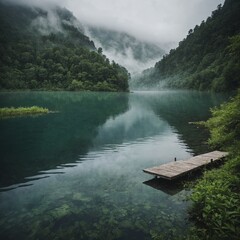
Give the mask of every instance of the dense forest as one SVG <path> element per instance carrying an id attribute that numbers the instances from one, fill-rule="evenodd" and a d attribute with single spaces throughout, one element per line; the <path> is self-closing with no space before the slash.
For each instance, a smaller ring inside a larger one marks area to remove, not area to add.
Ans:
<path id="1" fill-rule="evenodd" d="M 101 48 L 96 49 L 94 44 L 88 37 L 84 35 L 81 25 L 73 15 L 67 10 L 56 7 L 52 9 L 45 10 L 37 8 L 32 8 L 24 6 L 8 4 L 0 1 L 0 29 L 1 33 L 0 38 L 0 89 L 46 89 L 83 90 L 106 91 L 128 91 L 128 80 L 130 76 L 126 69 L 114 62 L 110 62 L 108 58 L 103 53 Z"/>
<path id="2" fill-rule="evenodd" d="M 179 43 L 179 45 L 176 49 L 172 49 L 169 54 L 164 56 L 162 60 L 156 63 L 155 67 L 144 71 L 140 78 L 135 82 L 135 86 L 145 86 L 149 87 L 162 86 L 176 88 L 184 88 L 202 90 L 227 91 L 236 89 L 240 84 L 240 62 L 239 58 L 240 52 L 240 20 L 239 16 L 240 8 L 240 0 L 226 0 L 223 6 L 219 5 L 216 10 L 211 13 L 213 14 L 200 24 L 189 30 L 187 37 Z"/>

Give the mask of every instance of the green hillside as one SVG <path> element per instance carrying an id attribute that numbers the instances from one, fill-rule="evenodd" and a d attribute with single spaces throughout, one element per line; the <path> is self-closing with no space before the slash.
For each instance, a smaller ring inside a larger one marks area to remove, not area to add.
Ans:
<path id="1" fill-rule="evenodd" d="M 46 89 L 83 90 L 106 91 L 127 91 L 129 74 L 126 69 L 113 62 L 111 63 L 103 54 L 101 49 L 96 49 L 94 44 L 83 32 L 80 24 L 74 16 L 68 10 L 56 7 L 47 10 L 19 5 L 8 4 L 0 0 L 0 89 Z"/>
<path id="2" fill-rule="evenodd" d="M 155 67 L 151 69 L 145 70 L 135 85 L 148 87 L 161 86 L 176 88 L 185 88 L 203 90 L 226 91 L 233 90 L 239 87 L 240 83 L 240 14 L 240 0 L 226 0 L 223 6 L 219 5 L 216 10 L 212 12 L 212 16 L 208 18 L 200 24 L 200 26 L 197 25 L 194 29 L 190 29 L 186 38 L 180 42 L 178 48 L 171 50 L 169 54 L 164 56 L 162 60 L 156 63 Z"/>

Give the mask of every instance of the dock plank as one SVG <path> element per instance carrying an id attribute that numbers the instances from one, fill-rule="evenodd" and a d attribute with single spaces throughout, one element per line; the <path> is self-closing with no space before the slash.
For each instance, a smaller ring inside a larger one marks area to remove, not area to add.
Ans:
<path id="1" fill-rule="evenodd" d="M 151 167 L 153 168 L 149 168 L 142 170 L 146 173 L 148 173 L 156 176 L 162 178 L 170 180 L 174 179 L 199 168 L 207 165 L 211 163 L 219 160 L 227 156 L 229 154 L 226 152 L 216 151 L 212 151 L 214 152 L 211 152 L 192 157 L 190 159 L 186 160 L 177 161 L 168 163 L 165 163 L 159 166 Z"/>

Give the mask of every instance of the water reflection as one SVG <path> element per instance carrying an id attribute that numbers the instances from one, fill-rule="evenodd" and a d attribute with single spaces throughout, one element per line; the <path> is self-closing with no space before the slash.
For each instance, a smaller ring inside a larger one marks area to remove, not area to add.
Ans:
<path id="1" fill-rule="evenodd" d="M 91 150 L 105 148 L 113 149 L 115 145 L 120 145 L 124 143 L 131 144 L 135 142 L 142 142 L 147 153 L 152 147 L 153 143 L 148 143 L 151 139 L 156 142 L 156 138 L 162 138 L 176 134 L 178 139 L 176 141 L 192 154 L 202 153 L 207 150 L 206 142 L 207 134 L 203 129 L 199 130 L 196 126 L 187 123 L 207 119 L 209 115 L 209 108 L 218 104 L 224 100 L 227 96 L 206 93 L 179 91 L 164 91 L 162 92 L 137 92 L 133 94 L 97 93 L 75 93 L 61 92 L 47 93 L 35 92 L 1 93 L 0 98 L 1 106 L 24 106 L 39 105 L 60 112 L 58 113 L 32 118 L 31 117 L 1 120 L 0 125 L 1 134 L 0 139 L 2 144 L 0 153 L 1 159 L 0 186 L 3 187 L 20 182 L 29 181 L 26 177 L 33 176 L 42 171 L 65 166 L 61 164 L 71 163 L 84 160 L 87 153 Z M 179 159 L 187 155 L 180 155 L 176 149 L 173 153 L 169 148 L 167 137 L 163 143 L 166 147 L 165 151 L 160 152 L 158 148 L 147 154 L 142 153 L 148 158 L 155 157 L 159 162 L 166 161 L 175 157 Z"/>
<path id="2" fill-rule="evenodd" d="M 34 118 L 8 119 L 1 122 L 1 182 L 2 186 L 9 186 L 5 191 L 0 193 L 0 239 L 114 239 L 118 240 L 133 239 L 148 239 L 157 234 L 168 240 L 183 235 L 190 225 L 187 219 L 186 209 L 189 203 L 182 200 L 182 196 L 187 193 L 179 187 L 173 191 L 168 185 L 156 192 L 156 182 L 152 181 L 145 183 L 149 176 L 142 172 L 142 169 L 174 160 L 174 157 L 185 159 L 198 152 L 202 141 L 205 141 L 207 136 L 200 130 L 187 123 L 205 119 L 209 116 L 209 107 L 221 103 L 224 99 L 223 95 L 200 94 L 196 92 L 168 91 L 170 92 L 138 92 L 130 94 L 82 93 L 12 93 L 0 95 L 2 105 L 38 105 L 59 111 L 59 113 Z M 21 183 L 23 178 L 28 183 Z"/>
<path id="3" fill-rule="evenodd" d="M 189 125 L 189 122 L 203 121 L 208 119 L 210 116 L 210 108 L 217 106 L 221 103 L 225 101 L 229 98 L 229 94 L 219 94 L 203 92 L 191 91 L 165 91 L 161 92 L 137 92 L 136 94 L 139 102 L 147 104 L 147 108 L 152 110 L 154 114 L 167 122 L 171 127 L 173 132 L 177 133 L 179 141 L 186 145 L 189 150 L 192 154 L 199 154 L 207 151 L 206 139 L 208 138 L 208 133 L 204 128 L 200 129 L 193 125 Z"/>
<path id="4" fill-rule="evenodd" d="M 145 139 L 152 138 L 156 136 L 163 135 L 168 135 L 170 130 L 168 123 L 155 114 L 149 106 L 143 101 L 139 102 L 133 95 L 130 99 L 130 106 L 128 111 L 113 118 L 108 119 L 105 124 L 98 129 L 98 134 L 94 141 L 95 145 L 112 144 L 121 144 L 125 142 L 132 142 L 145 141 Z"/>
<path id="5" fill-rule="evenodd" d="M 71 93 L 63 92 L 49 93 L 31 92 L 29 93 L 6 93 L 0 95 L 1 106 L 26 106 L 37 105 L 49 108 L 50 110 L 59 111 L 59 113 L 51 114 L 35 118 L 27 117 L 1 120 L 0 125 L 1 136 L 0 134 L 1 148 L 0 155 L 1 159 L 0 182 L 1 187 L 23 181 L 24 177 L 31 176 L 42 170 L 52 169 L 61 164 L 75 162 L 79 154 L 86 154 L 93 143 L 92 142 L 97 134 L 97 128 L 105 122 L 109 117 L 113 117 L 128 110 L 128 94 L 115 94 L 109 93 L 105 94 L 97 93 Z"/>
<path id="6" fill-rule="evenodd" d="M 162 152 L 168 147 L 181 151 L 181 147 L 177 147 L 175 135 L 162 138 L 158 137 L 149 139 L 144 142 L 136 142 L 132 144 L 115 145 L 113 148 L 94 150 L 85 155 L 84 161 L 78 163 L 72 168 L 63 168 L 65 174 L 61 175 L 55 174 L 49 178 L 33 181 L 34 185 L 30 187 L 20 188 L 7 192 L 1 193 L 0 212 L 3 216 L 0 221 L 0 227 L 5 230 L 0 234 L 3 238 L 14 239 L 18 237 L 33 239 L 52 239 L 53 237 L 63 239 L 129 239 L 130 234 L 132 239 L 150 239 L 150 231 L 165 232 L 171 226 L 181 229 L 186 227 L 187 223 L 184 219 L 184 208 L 187 204 L 178 200 L 179 196 L 172 198 L 162 192 L 153 191 L 149 188 L 146 189 L 142 183 L 146 176 L 142 173 L 142 169 L 146 164 L 146 160 L 151 166 L 156 159 L 152 153 L 158 151 Z M 166 145 L 162 143 L 167 141 Z"/>

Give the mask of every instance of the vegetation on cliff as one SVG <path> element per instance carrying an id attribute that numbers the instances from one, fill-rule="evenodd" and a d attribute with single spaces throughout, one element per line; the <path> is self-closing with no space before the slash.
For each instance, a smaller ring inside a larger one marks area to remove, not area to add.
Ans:
<path id="1" fill-rule="evenodd" d="M 198 25 L 194 29 L 190 29 L 186 38 L 180 42 L 178 47 L 176 49 L 172 49 L 169 54 L 164 56 L 161 61 L 157 62 L 154 68 L 145 70 L 138 80 L 135 82 L 135 86 L 151 87 L 160 86 L 175 88 L 184 88 L 202 90 L 227 91 L 236 90 L 240 85 L 240 62 L 239 58 L 240 50 L 240 20 L 239 16 L 240 6 L 240 1 L 236 0 L 226 0 L 223 6 L 219 5 L 217 9 L 212 12 L 212 16 L 207 18 L 207 20 Z"/>
<path id="2" fill-rule="evenodd" d="M 56 7 L 51 9 L 45 10 L 18 5 L 14 5 L 0 2 L 0 29 L 1 33 L 0 40 L 0 89 L 46 89 L 83 90 L 106 91 L 128 91 L 128 78 L 130 77 L 127 70 L 114 62 L 111 63 L 103 54 L 101 49 L 96 49 L 93 42 L 82 32 L 81 25 L 73 15 L 68 10 Z"/>

